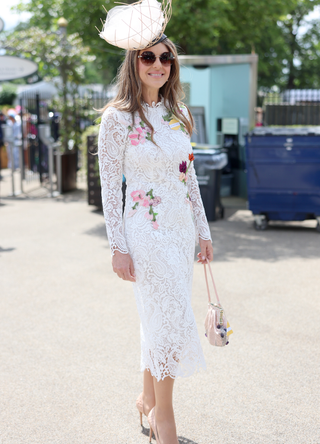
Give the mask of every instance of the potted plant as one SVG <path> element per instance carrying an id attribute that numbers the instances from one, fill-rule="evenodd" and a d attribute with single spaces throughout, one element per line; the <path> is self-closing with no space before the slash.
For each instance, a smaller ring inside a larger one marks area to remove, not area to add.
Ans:
<path id="1" fill-rule="evenodd" d="M 37 27 L 32 27 L 14 32 L 5 38 L 4 46 L 8 54 L 17 55 L 32 59 L 39 64 L 40 77 L 54 82 L 60 95 L 53 101 L 53 106 L 59 114 L 59 137 L 57 146 L 61 160 L 62 182 L 62 192 L 69 191 L 76 188 L 78 149 L 80 141 L 80 135 L 74 109 L 75 96 L 77 93 L 78 87 L 84 78 L 85 63 L 95 60 L 95 56 L 89 55 L 89 48 L 84 46 L 78 33 L 67 35 L 67 21 L 61 17 L 50 30 L 44 30 Z"/>

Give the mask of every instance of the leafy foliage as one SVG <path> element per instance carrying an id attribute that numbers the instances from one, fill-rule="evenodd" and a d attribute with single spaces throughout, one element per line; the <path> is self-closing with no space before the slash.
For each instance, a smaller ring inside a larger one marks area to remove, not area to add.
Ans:
<path id="1" fill-rule="evenodd" d="M 74 129 L 75 114 L 73 108 L 73 102 L 72 98 L 76 92 L 77 86 L 83 81 L 85 72 L 85 63 L 91 62 L 95 59 L 95 55 L 89 55 L 89 48 L 83 45 L 82 39 L 78 33 L 68 34 L 67 36 L 62 30 L 54 32 L 54 29 L 44 30 L 33 25 L 32 27 L 15 32 L 8 36 L 5 42 L 5 47 L 8 54 L 19 54 L 26 58 L 31 58 L 38 64 L 40 76 L 50 78 L 60 76 L 62 82 L 57 84 L 59 91 L 60 99 L 56 104 L 56 109 L 61 112 L 61 120 L 60 131 L 63 149 L 67 151 L 70 147 L 69 139 L 75 140 L 76 144 L 78 136 Z"/>
<path id="2" fill-rule="evenodd" d="M 172 18 L 167 27 L 166 34 L 181 48 L 181 52 L 187 54 L 235 54 L 256 52 L 259 56 L 259 85 L 266 88 L 275 85 L 293 87 L 309 87 L 318 85 L 320 38 L 318 27 L 315 22 L 303 36 L 299 30 L 305 25 L 306 15 L 320 4 L 320 0 L 270 0 L 266 3 L 255 0 L 174 0 Z M 88 64 L 86 69 L 87 77 L 95 81 L 101 78 L 104 84 L 110 83 L 123 58 L 124 51 L 111 46 L 99 37 L 95 26 L 101 27 L 100 18 L 105 18 L 101 0 L 63 0 L 31 0 L 27 3 L 22 2 L 18 8 L 33 13 L 30 24 L 48 30 L 55 26 L 59 17 L 64 17 L 69 21 L 68 33 L 77 34 L 90 49 L 89 53 L 97 57 L 93 65 Z M 108 10 L 115 6 L 115 1 L 106 0 L 104 4 Z"/>
<path id="3" fill-rule="evenodd" d="M 307 32 L 301 35 L 299 31 L 305 24 L 305 17 L 313 10 L 315 6 L 320 5 L 320 0 L 296 0 L 293 3 L 287 15 L 281 18 L 278 25 L 282 32 L 284 42 L 285 56 L 283 60 L 284 68 L 286 74 L 286 88 L 303 88 L 318 87 L 319 83 L 318 77 L 320 61 L 319 58 L 319 39 L 320 35 L 317 23 L 311 23 Z"/>
<path id="4" fill-rule="evenodd" d="M 0 89 L 0 104 L 1 106 L 6 105 L 12 105 L 15 98 L 17 94 L 16 93 L 16 87 L 12 85 L 4 83 Z"/>
<path id="5" fill-rule="evenodd" d="M 38 27 L 32 26 L 30 28 L 14 32 L 6 38 L 4 44 L 7 54 L 15 55 L 19 55 L 25 58 L 34 60 L 39 65 L 39 73 L 41 77 L 53 78 L 61 74 L 61 65 L 65 72 L 66 80 L 78 84 L 84 80 L 85 63 L 95 60 L 95 56 L 89 55 L 89 48 L 82 45 L 82 39 L 78 33 L 69 34 L 65 37 L 57 32 L 50 30 L 43 30 Z"/>

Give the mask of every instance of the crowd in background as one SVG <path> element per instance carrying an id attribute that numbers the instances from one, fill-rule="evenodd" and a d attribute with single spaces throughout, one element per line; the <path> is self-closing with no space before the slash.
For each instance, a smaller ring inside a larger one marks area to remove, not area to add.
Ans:
<path id="1" fill-rule="evenodd" d="M 12 165 L 15 169 L 19 168 L 19 150 L 22 142 L 21 131 L 21 121 L 20 116 L 16 110 L 12 108 L 7 111 L 6 115 L 2 112 L 0 112 L 0 170 L 7 167 L 11 169 Z M 12 145 L 12 151 L 6 149 L 5 138 L 5 126 L 11 127 L 13 144 Z"/>

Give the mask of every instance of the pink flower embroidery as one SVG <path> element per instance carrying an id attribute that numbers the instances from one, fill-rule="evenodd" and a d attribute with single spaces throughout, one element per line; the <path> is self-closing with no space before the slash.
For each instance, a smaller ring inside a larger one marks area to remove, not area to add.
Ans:
<path id="1" fill-rule="evenodd" d="M 145 218 L 149 219 L 147 220 L 152 220 L 153 219 L 153 215 L 151 214 L 148 213 L 150 212 L 146 212 L 145 214 Z"/>
<path id="2" fill-rule="evenodd" d="M 144 144 L 146 140 L 151 140 L 151 131 L 145 124 L 141 119 L 139 115 L 137 118 L 136 116 L 134 120 L 135 124 L 135 127 L 129 126 L 128 128 L 130 132 L 129 137 L 132 145 L 136 146 L 140 144 Z"/>
<path id="3" fill-rule="evenodd" d="M 158 229 L 159 225 L 156 221 L 156 216 L 159 214 L 154 211 L 153 206 L 157 206 L 161 202 L 161 198 L 158 196 L 153 197 L 153 190 L 151 189 L 146 193 L 142 190 L 137 190 L 130 193 L 132 198 L 135 203 L 132 207 L 132 210 L 128 213 L 127 217 L 133 216 L 136 212 L 139 205 L 145 207 L 149 207 L 149 211 L 145 213 L 144 217 L 151 221 L 154 229 Z"/>
<path id="4" fill-rule="evenodd" d="M 139 202 L 145 198 L 146 194 L 144 190 L 136 190 L 138 191 L 134 191 L 130 194 L 133 199 L 134 202 Z"/>
<path id="5" fill-rule="evenodd" d="M 180 173 L 179 180 L 183 182 L 184 181 L 186 176 L 185 173 Z"/>
<path id="6" fill-rule="evenodd" d="M 136 209 L 134 210 L 129 211 L 128 215 L 127 216 L 128 218 L 133 216 L 137 211 Z"/>
<path id="7" fill-rule="evenodd" d="M 142 206 L 146 207 L 150 206 L 150 202 L 148 197 L 147 197 L 142 200 L 140 202 Z"/>
<path id="8" fill-rule="evenodd" d="M 139 140 L 136 140 L 132 139 L 131 142 L 131 144 L 135 146 L 139 145 Z"/>
<path id="9" fill-rule="evenodd" d="M 140 143 L 144 143 L 145 142 L 145 138 L 144 136 L 141 128 L 134 128 L 132 134 L 129 135 L 130 141 L 131 139 L 131 144 L 136 146 Z M 141 132 L 139 131 L 137 130 L 141 130 Z"/>

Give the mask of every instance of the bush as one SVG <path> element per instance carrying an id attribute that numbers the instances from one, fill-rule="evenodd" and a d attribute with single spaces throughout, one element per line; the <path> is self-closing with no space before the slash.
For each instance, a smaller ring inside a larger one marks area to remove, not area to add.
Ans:
<path id="1" fill-rule="evenodd" d="M 16 91 L 17 89 L 14 85 L 8 84 L 3 84 L 1 89 L 0 92 L 0 106 L 7 105 L 13 106 L 13 102 L 17 95 Z"/>

